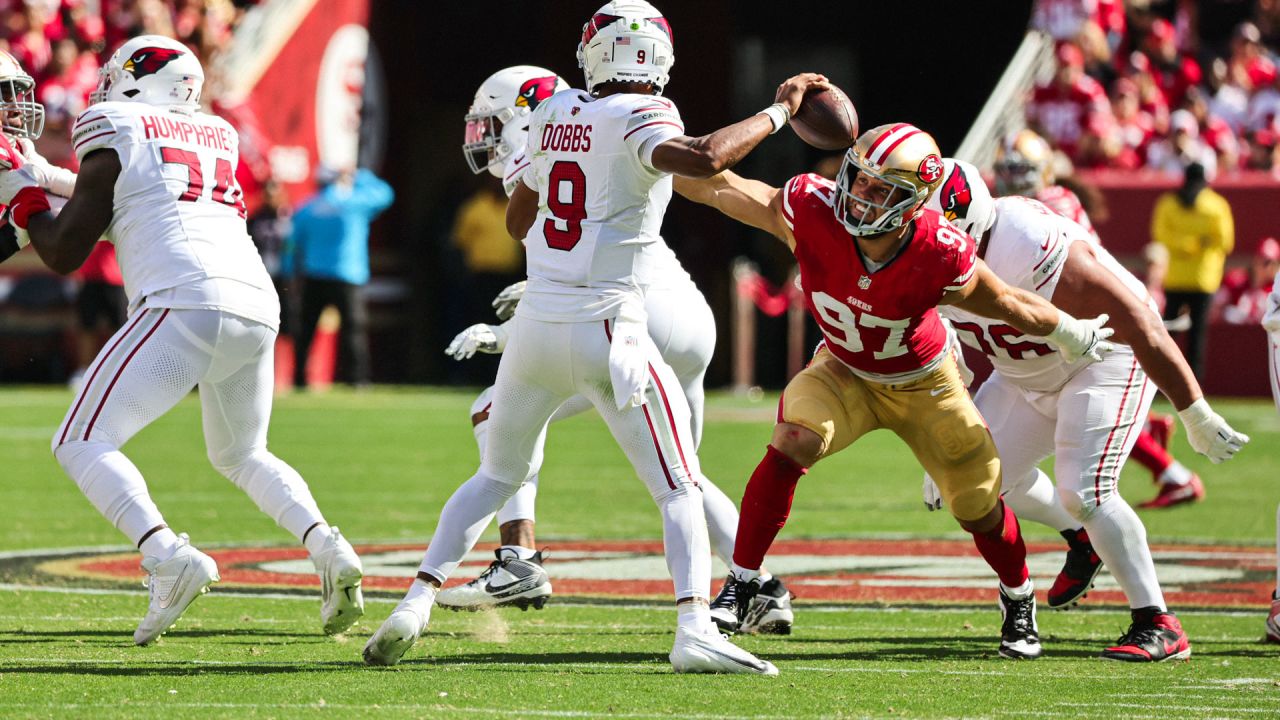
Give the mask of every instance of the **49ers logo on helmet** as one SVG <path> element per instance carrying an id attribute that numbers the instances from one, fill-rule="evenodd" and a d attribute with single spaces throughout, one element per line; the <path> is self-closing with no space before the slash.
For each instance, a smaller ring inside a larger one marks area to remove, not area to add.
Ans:
<path id="1" fill-rule="evenodd" d="M 922 160 L 917 170 L 917 174 L 921 181 L 927 184 L 931 184 L 937 182 L 942 176 L 944 172 L 944 166 L 940 157 L 935 154 L 930 154 Z"/>
<path id="2" fill-rule="evenodd" d="M 154 74 L 174 60 L 182 56 L 181 51 L 169 48 L 153 47 L 146 47 L 135 52 L 123 65 L 123 69 L 131 74 L 137 79 Z"/>
<path id="3" fill-rule="evenodd" d="M 944 216 L 951 221 L 966 218 L 972 199 L 972 190 L 962 169 L 958 165 L 939 190 L 940 196 L 940 203 Z"/>
<path id="4" fill-rule="evenodd" d="M 514 104 L 519 107 L 527 107 L 533 110 L 542 102 L 551 97 L 556 92 L 557 76 L 545 76 L 531 79 L 522 84 L 518 91 L 518 95 Z"/>

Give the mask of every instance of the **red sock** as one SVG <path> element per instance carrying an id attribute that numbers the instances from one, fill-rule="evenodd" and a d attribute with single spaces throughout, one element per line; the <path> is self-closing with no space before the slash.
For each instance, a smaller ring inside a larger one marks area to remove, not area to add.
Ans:
<path id="1" fill-rule="evenodd" d="M 792 504 L 795 488 L 800 478 L 808 470 L 770 445 L 746 486 L 742 501 L 733 558 L 734 564 L 747 569 L 759 569 L 767 552 L 779 531 L 785 526 Z"/>
<path id="2" fill-rule="evenodd" d="M 1131 453 L 1130 458 L 1142 465 L 1152 473 L 1153 479 L 1158 480 L 1160 476 L 1172 463 L 1173 459 L 1166 449 L 1148 433 L 1145 429 L 1138 437 Z"/>
<path id="3" fill-rule="evenodd" d="M 995 572 L 1004 586 L 1010 588 L 1017 588 L 1024 584 L 1030 576 L 1026 562 L 1026 550 L 1019 523 L 1013 511 L 1000 500 L 1004 518 L 999 525 L 986 533 L 972 533 L 977 549 Z"/>

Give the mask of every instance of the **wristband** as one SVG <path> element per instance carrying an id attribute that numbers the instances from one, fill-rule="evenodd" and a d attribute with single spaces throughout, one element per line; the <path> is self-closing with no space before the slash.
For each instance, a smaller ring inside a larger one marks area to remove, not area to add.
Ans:
<path id="1" fill-rule="evenodd" d="M 43 189 L 35 186 L 29 186 L 23 188 L 14 196 L 9 205 L 11 221 L 17 229 L 25 231 L 27 227 L 30 215 L 37 213 L 50 211 L 50 205 Z"/>
<path id="2" fill-rule="evenodd" d="M 775 134 L 777 132 L 788 123 L 791 117 L 791 113 L 788 107 L 781 103 L 775 103 L 760 111 L 756 114 L 764 114 L 770 121 L 773 127 L 771 134 Z"/>

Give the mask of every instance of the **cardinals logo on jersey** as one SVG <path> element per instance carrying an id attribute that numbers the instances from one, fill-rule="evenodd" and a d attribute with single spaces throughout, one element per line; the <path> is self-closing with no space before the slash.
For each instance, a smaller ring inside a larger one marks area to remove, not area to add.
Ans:
<path id="1" fill-rule="evenodd" d="M 921 162 L 917 170 L 917 174 L 921 181 L 928 184 L 931 184 L 939 180 L 944 172 L 944 166 L 940 157 L 935 154 L 929 154 Z"/>
<path id="2" fill-rule="evenodd" d="M 945 217 L 951 221 L 966 218 L 972 199 L 972 191 L 963 170 L 957 166 L 938 191 L 941 208 Z"/>
<path id="3" fill-rule="evenodd" d="M 536 109 L 540 103 L 550 98 L 555 92 L 557 81 L 557 76 L 548 76 L 530 79 L 521 85 L 514 105 L 520 107 L 527 107 L 531 110 Z"/>
<path id="4" fill-rule="evenodd" d="M 155 73 L 174 60 L 180 57 L 182 53 L 178 50 L 158 47 L 145 47 L 136 52 L 123 64 L 123 69 L 138 79 Z"/>

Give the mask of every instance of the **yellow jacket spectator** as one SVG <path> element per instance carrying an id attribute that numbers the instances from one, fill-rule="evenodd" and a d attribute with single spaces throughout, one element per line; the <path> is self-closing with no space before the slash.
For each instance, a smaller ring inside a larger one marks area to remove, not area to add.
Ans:
<path id="1" fill-rule="evenodd" d="M 488 186 L 469 197 L 460 207 L 456 216 L 452 233 L 452 242 L 461 250 L 466 268 L 473 274 L 510 274 L 523 272 L 523 255 L 519 242 L 511 237 L 505 226 L 506 198 Z"/>
<path id="2" fill-rule="evenodd" d="M 1234 247 L 1234 222 L 1229 204 L 1222 196 L 1207 187 L 1204 167 L 1196 162 L 1186 165 L 1182 187 L 1160 196 L 1154 209 L 1151 224 L 1152 240 L 1168 250 L 1168 266 L 1164 281 L 1166 303 L 1164 316 L 1168 321 L 1186 312 L 1191 318 L 1186 342 L 1186 357 L 1197 377 L 1202 377 L 1204 343 L 1211 298 L 1221 285 L 1226 257 Z"/>

